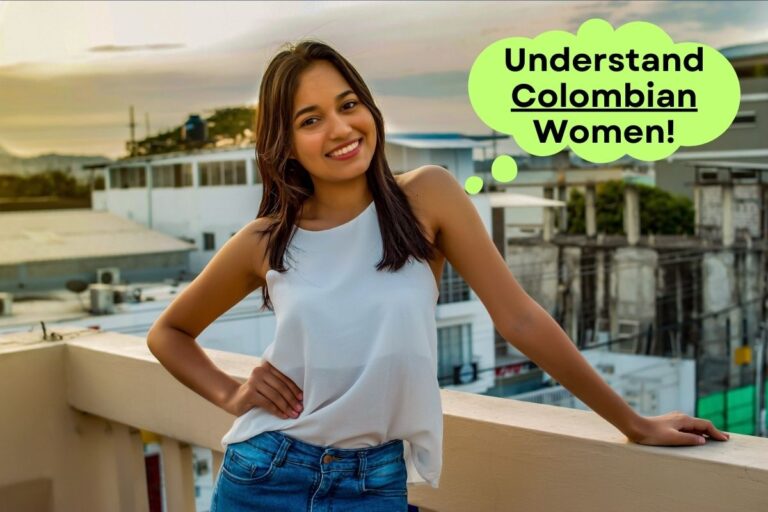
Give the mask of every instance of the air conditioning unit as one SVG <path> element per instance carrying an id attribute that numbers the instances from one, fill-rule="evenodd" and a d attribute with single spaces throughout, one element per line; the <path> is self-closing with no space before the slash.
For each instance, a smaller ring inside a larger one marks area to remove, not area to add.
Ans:
<path id="1" fill-rule="evenodd" d="M 111 285 L 115 285 L 120 283 L 120 269 L 116 267 L 105 268 L 97 269 L 97 283 L 102 284 Z"/>
<path id="2" fill-rule="evenodd" d="M 91 308 L 91 313 L 97 315 L 106 314 L 110 314 L 114 312 L 114 295 L 113 286 L 106 284 L 100 284 L 99 283 L 89 285 L 90 300 Z"/>
<path id="3" fill-rule="evenodd" d="M 626 338 L 613 346 L 612 350 L 615 351 L 635 354 L 640 344 L 639 335 L 641 327 L 639 321 L 620 319 L 618 322 L 618 338 Z"/>
<path id="4" fill-rule="evenodd" d="M 0 292 L 0 316 L 10 316 L 12 313 L 12 294 L 5 292 Z"/>
<path id="5" fill-rule="evenodd" d="M 456 385 L 468 384 L 474 382 L 478 379 L 478 363 L 476 362 L 453 366 L 453 384 Z"/>
<path id="6" fill-rule="evenodd" d="M 131 285 L 117 285 L 113 287 L 113 304 L 141 302 L 142 289 Z"/>

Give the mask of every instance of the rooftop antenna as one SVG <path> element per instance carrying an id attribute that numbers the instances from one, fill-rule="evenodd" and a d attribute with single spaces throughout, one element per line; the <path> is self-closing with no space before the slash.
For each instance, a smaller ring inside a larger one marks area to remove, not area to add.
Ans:
<path id="1" fill-rule="evenodd" d="M 129 115 L 130 139 L 130 156 L 135 156 L 136 151 L 135 132 L 134 109 L 133 105 L 130 106 Z"/>

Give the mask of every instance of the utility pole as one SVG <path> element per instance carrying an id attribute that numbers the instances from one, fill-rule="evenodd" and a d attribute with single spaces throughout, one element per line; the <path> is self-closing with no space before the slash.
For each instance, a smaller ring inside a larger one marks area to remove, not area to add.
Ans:
<path id="1" fill-rule="evenodd" d="M 129 115 L 130 139 L 130 156 L 135 156 L 136 152 L 135 132 L 134 109 L 133 105 L 130 106 Z"/>
<path id="2" fill-rule="evenodd" d="M 755 370 L 756 374 L 755 383 L 755 435 L 763 437 L 767 436 L 765 417 L 766 417 L 766 401 L 764 379 L 763 370 L 764 372 L 766 345 L 768 338 L 768 323 L 764 322 L 761 329 L 760 336 L 756 344 Z"/>

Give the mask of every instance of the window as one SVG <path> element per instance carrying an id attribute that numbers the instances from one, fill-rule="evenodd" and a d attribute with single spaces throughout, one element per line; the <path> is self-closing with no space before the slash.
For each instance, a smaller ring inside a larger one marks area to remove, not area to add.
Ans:
<path id="1" fill-rule="evenodd" d="M 153 188 L 158 188 L 173 187 L 173 170 L 172 166 L 166 165 L 152 166 L 152 184 Z"/>
<path id="2" fill-rule="evenodd" d="M 181 168 L 182 177 L 181 182 L 182 180 L 182 187 L 193 187 L 193 173 L 191 164 L 182 164 L 182 170 Z"/>
<path id="3" fill-rule="evenodd" d="M 192 186 L 191 179 L 191 164 L 167 164 L 165 165 L 158 165 L 152 166 L 153 188 L 179 187 L 188 186 Z"/>
<path id="4" fill-rule="evenodd" d="M 203 235 L 203 250 L 208 251 L 215 250 L 215 233 L 205 232 Z"/>
<path id="5" fill-rule="evenodd" d="M 454 383 L 454 367 L 466 364 L 471 364 L 473 354 L 472 349 L 471 328 L 471 324 L 460 324 L 446 327 L 441 327 L 437 329 L 438 344 L 438 380 L 441 385 L 450 385 Z"/>
<path id="6" fill-rule="evenodd" d="M 246 184 L 245 161 L 221 161 L 217 162 L 204 162 L 199 164 L 199 168 L 200 182 L 201 186 L 218 185 L 242 185 Z"/>
<path id="7" fill-rule="evenodd" d="M 470 300 L 469 286 L 450 264 L 446 261 L 440 282 L 440 294 L 438 300 L 438 304 L 466 301 Z"/>
<path id="8" fill-rule="evenodd" d="M 234 162 L 227 161 L 225 162 L 221 162 L 221 166 L 223 170 L 223 177 L 222 184 L 228 185 L 234 183 Z"/>
<path id="9" fill-rule="evenodd" d="M 146 186 L 146 178 L 145 169 L 142 165 L 141 167 L 118 167 L 110 169 L 110 189 L 116 189 L 139 188 Z"/>
<path id="10" fill-rule="evenodd" d="M 739 111 L 733 121 L 732 126 L 737 127 L 750 126 L 754 126 L 756 123 L 756 112 L 752 111 Z"/>

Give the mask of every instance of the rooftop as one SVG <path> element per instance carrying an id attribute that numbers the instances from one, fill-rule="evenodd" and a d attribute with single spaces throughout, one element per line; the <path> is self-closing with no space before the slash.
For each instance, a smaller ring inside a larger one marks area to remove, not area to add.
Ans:
<path id="1" fill-rule="evenodd" d="M 2 214 L 3 229 L 0 233 L 0 266 L 36 262 L 57 262 L 61 260 L 174 252 L 195 250 L 194 245 L 145 227 L 137 223 L 107 212 L 87 209 L 6 212 Z"/>
<path id="2" fill-rule="evenodd" d="M 768 41 L 763 41 L 763 42 L 744 44 L 731 46 L 720 49 L 719 51 L 722 55 L 731 60 L 761 56 L 768 56 Z"/>

